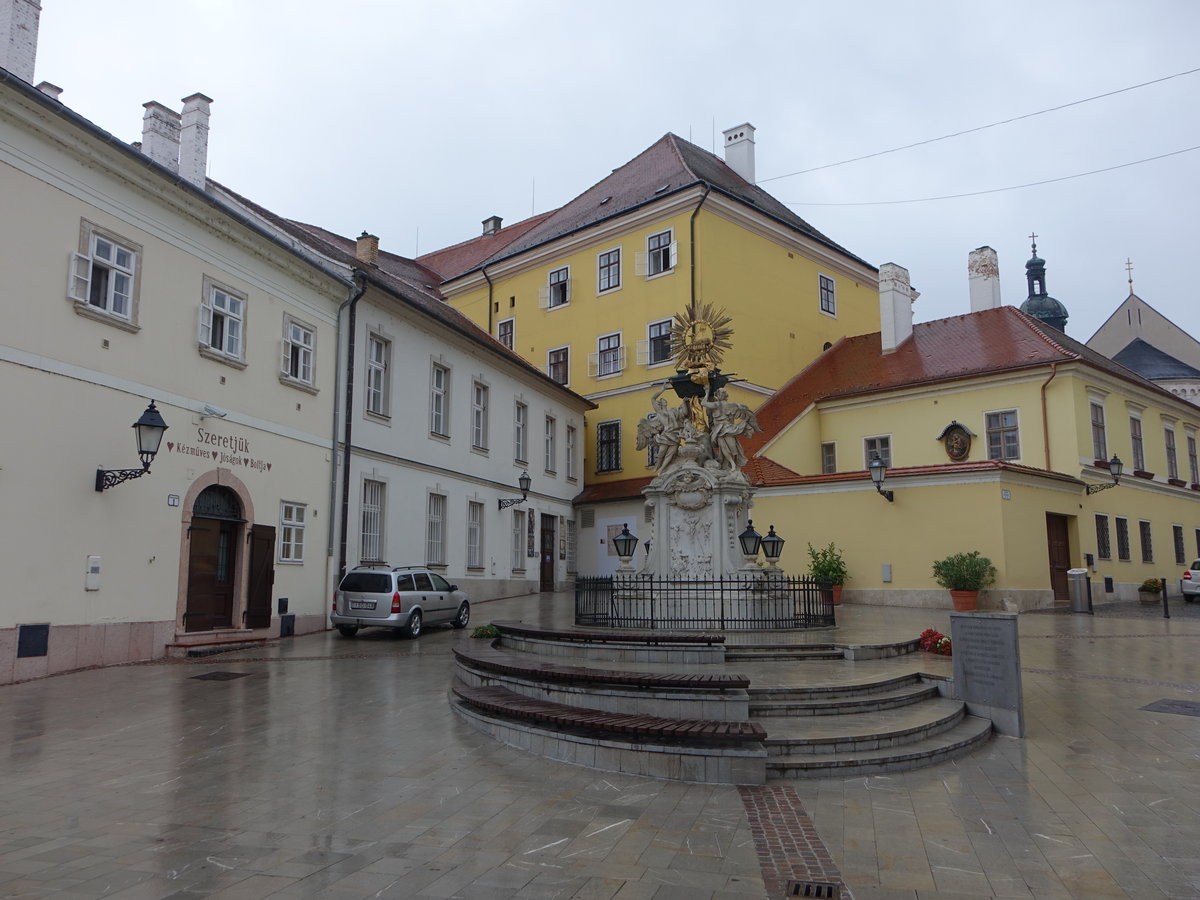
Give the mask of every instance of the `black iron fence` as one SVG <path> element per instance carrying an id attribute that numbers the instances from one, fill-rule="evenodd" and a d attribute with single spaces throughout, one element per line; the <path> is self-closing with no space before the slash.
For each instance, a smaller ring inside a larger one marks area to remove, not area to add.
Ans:
<path id="1" fill-rule="evenodd" d="M 793 629 L 835 625 L 832 589 L 828 582 L 783 575 L 765 575 L 689 581 L 639 576 L 579 577 L 575 584 L 575 623 L 581 625 L 621 628 L 700 630 L 718 629 L 730 630 Z"/>

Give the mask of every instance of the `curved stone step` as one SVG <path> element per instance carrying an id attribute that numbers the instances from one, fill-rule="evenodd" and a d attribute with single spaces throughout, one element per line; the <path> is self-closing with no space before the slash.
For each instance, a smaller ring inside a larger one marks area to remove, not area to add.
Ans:
<path id="1" fill-rule="evenodd" d="M 803 718 L 773 720 L 764 745 L 772 756 L 835 754 L 867 752 L 917 742 L 954 728 L 966 715 L 965 703 L 948 698 L 938 698 L 902 708 L 841 715 L 816 715 Z"/>
<path id="2" fill-rule="evenodd" d="M 767 779 L 823 777 L 841 777 L 884 772 L 902 771 L 923 767 L 959 757 L 971 752 L 988 740 L 992 732 L 992 726 L 989 720 L 966 715 L 959 723 L 949 730 L 903 746 L 853 752 L 802 754 L 769 757 L 767 763 Z"/>
<path id="3" fill-rule="evenodd" d="M 889 678 L 855 682 L 833 683 L 819 685 L 768 687 L 764 688 L 751 686 L 749 690 L 751 701 L 757 703 L 793 702 L 812 700 L 823 701 L 841 697 L 855 697 L 888 691 L 905 686 L 914 686 L 928 682 L 918 673 L 910 673 Z"/>
<path id="4" fill-rule="evenodd" d="M 937 698 L 939 694 L 937 686 L 918 683 L 886 689 L 858 693 L 852 696 L 835 696 L 790 700 L 752 700 L 749 706 L 750 715 L 756 717 L 807 717 L 827 715 L 846 715 L 899 708 Z"/>
<path id="5" fill-rule="evenodd" d="M 790 646 L 764 647 L 733 647 L 727 646 L 725 652 L 725 661 L 746 660 L 794 660 L 801 659 L 822 660 L 835 659 L 840 660 L 845 658 L 844 650 L 828 647 Z"/>

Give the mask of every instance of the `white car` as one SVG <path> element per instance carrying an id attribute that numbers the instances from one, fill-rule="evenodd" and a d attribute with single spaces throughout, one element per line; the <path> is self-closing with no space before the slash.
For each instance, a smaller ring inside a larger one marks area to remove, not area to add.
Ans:
<path id="1" fill-rule="evenodd" d="M 1183 597 L 1188 603 L 1200 598 L 1200 559 L 1195 559 L 1191 564 L 1190 568 L 1182 574 L 1181 587 Z"/>

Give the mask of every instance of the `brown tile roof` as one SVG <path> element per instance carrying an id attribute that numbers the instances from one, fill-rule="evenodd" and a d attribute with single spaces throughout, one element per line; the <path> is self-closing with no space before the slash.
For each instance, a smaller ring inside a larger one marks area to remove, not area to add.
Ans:
<path id="1" fill-rule="evenodd" d="M 435 251 L 417 256 L 416 261 L 439 275 L 442 281 L 449 280 L 475 268 L 490 258 L 499 254 L 509 245 L 553 214 L 551 210 L 502 228 L 490 235 L 484 235 Z"/>
<path id="2" fill-rule="evenodd" d="M 642 477 L 589 485 L 573 499 L 573 504 L 608 502 L 640 497 L 642 489 L 653 479 L 650 475 Z"/>
<path id="3" fill-rule="evenodd" d="M 813 403 L 822 400 L 895 390 L 902 388 L 1078 360 L 1160 394 L 1170 393 L 1064 334 L 1008 306 L 997 308 L 914 325 L 913 335 L 892 354 L 882 355 L 880 333 L 860 335 L 840 340 L 767 400 L 755 413 L 764 431 L 748 439 L 744 445 L 749 455 L 760 451 Z"/>
<path id="4" fill-rule="evenodd" d="M 636 157 L 530 228 L 528 232 L 485 260 L 479 260 L 478 266 L 513 256 L 558 238 L 614 217 L 693 185 L 704 184 L 761 212 L 787 226 L 874 270 L 872 266 L 830 240 L 764 190 L 744 180 L 716 156 L 669 132 Z"/>

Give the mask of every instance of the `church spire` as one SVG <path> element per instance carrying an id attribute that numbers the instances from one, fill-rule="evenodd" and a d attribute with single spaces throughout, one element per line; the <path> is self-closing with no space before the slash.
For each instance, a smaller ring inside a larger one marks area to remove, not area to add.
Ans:
<path id="1" fill-rule="evenodd" d="M 1065 331 L 1068 314 L 1066 307 L 1057 300 L 1049 296 L 1046 289 L 1045 260 L 1038 256 L 1036 242 L 1037 234 L 1030 234 L 1031 244 L 1031 258 L 1026 264 L 1026 269 L 1028 288 L 1028 297 L 1020 307 L 1021 311 L 1060 331 Z"/>

